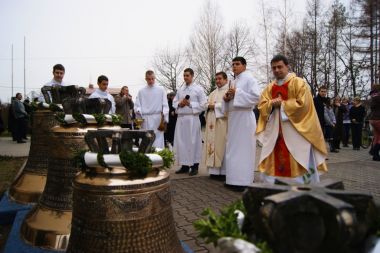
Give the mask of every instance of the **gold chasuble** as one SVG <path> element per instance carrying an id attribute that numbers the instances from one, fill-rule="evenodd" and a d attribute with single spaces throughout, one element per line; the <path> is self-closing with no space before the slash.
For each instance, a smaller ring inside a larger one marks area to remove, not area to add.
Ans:
<path id="1" fill-rule="evenodd" d="M 261 172 L 266 176 L 270 178 L 280 177 L 295 178 L 297 182 L 309 183 L 313 181 L 319 181 L 319 176 L 315 168 L 320 172 L 327 171 L 325 160 L 327 153 L 326 146 L 314 106 L 312 96 L 308 86 L 302 79 L 292 73 L 287 75 L 282 85 L 278 85 L 276 80 L 269 84 L 262 93 L 258 107 L 260 114 L 256 131 L 259 140 L 263 145 L 262 152 L 258 167 Z M 280 96 L 283 101 L 281 108 L 272 108 L 271 100 Z"/>

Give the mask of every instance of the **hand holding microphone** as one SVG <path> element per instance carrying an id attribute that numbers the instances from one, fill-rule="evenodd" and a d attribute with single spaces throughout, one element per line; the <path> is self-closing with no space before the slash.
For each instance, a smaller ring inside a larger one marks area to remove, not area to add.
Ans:
<path id="1" fill-rule="evenodd" d="M 182 107 L 188 106 L 190 105 L 190 101 L 189 98 L 190 100 L 190 95 L 186 95 L 184 99 L 179 103 L 179 106 Z"/>

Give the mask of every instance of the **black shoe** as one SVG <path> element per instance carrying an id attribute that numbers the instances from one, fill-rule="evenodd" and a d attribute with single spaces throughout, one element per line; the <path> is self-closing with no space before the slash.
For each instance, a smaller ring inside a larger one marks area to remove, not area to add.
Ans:
<path id="1" fill-rule="evenodd" d="M 194 176 L 198 174 L 198 168 L 194 168 L 192 167 L 190 172 L 189 175 L 190 176 Z"/>
<path id="2" fill-rule="evenodd" d="M 330 150 L 330 152 L 335 153 L 339 153 L 339 151 L 335 149 L 334 150 Z"/>
<path id="3" fill-rule="evenodd" d="M 190 168 L 189 166 L 183 165 L 182 165 L 180 169 L 175 172 L 175 174 L 181 174 L 188 173 Z"/>
<path id="4" fill-rule="evenodd" d="M 26 143 L 26 141 L 20 140 L 18 141 L 16 142 L 18 143 Z"/>
<path id="5" fill-rule="evenodd" d="M 197 175 L 198 173 L 199 163 L 195 163 L 194 165 L 190 167 L 191 169 L 190 173 L 188 174 L 191 176 Z"/>
<path id="6" fill-rule="evenodd" d="M 210 174 L 210 179 L 220 181 L 225 181 L 226 177 L 225 175 L 218 175 Z"/>
<path id="7" fill-rule="evenodd" d="M 244 186 L 230 185 L 225 183 L 224 186 L 228 188 L 233 191 L 238 192 L 242 192 L 248 187 Z"/>
<path id="8" fill-rule="evenodd" d="M 348 144 L 344 144 L 343 147 L 348 147 Z"/>

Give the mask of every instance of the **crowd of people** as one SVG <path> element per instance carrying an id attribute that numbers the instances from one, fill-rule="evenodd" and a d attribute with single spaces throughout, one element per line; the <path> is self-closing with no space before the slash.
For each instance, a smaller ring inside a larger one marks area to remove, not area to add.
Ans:
<path id="1" fill-rule="evenodd" d="M 133 129 L 135 125 L 135 119 L 142 119 L 142 129 L 153 130 L 156 136 L 153 146 L 159 148 L 170 147 L 174 152 L 176 161 L 180 167 L 175 173 L 180 174 L 187 173 L 191 176 L 198 174 L 199 165 L 202 161 L 206 164 L 210 177 L 225 180 L 225 185 L 234 190 L 242 190 L 254 181 L 254 172 L 256 161 L 256 139 L 261 143 L 262 149 L 257 165 L 263 181 L 272 182 L 277 178 L 287 178 L 300 183 L 318 182 L 320 174 L 327 171 L 326 161 L 327 153 L 325 141 L 327 141 L 331 152 L 338 152 L 342 145 L 347 148 L 351 137 L 353 150 L 360 150 L 362 129 L 366 116 L 366 110 L 358 96 L 353 99 L 336 97 L 332 99 L 328 98 L 326 86 L 320 86 L 317 95 L 313 98 L 308 84 L 301 78 L 290 72 L 287 57 L 278 54 L 271 60 L 271 67 L 275 79 L 260 92 L 258 82 L 247 69 L 246 60 L 242 57 L 235 57 L 232 62 L 233 80 L 229 80 L 226 72 L 219 72 L 215 74 L 216 89 L 207 97 L 202 87 L 195 82 L 193 69 L 187 67 L 183 73 L 184 85 L 178 89 L 176 93 L 166 93 L 165 89 L 156 82 L 155 73 L 149 69 L 145 74 L 146 85 L 138 93 L 134 100 L 127 86 L 123 86 L 118 94 L 114 98 L 108 91 L 108 78 L 102 74 L 97 81 L 98 87 L 89 97 L 108 99 L 112 105 L 110 112 L 122 115 L 121 127 Z M 380 85 L 373 85 L 370 103 L 371 113 L 369 118 L 374 134 L 374 140 L 370 151 L 375 161 L 379 161 L 380 137 Z M 14 118 L 14 140 L 22 144 L 26 136 L 26 127 L 29 116 L 26 105 L 21 102 L 22 96 L 19 92 L 12 102 L 11 111 Z M 65 85 L 62 80 L 66 70 L 60 63 L 53 67 L 53 79 L 45 85 Z M 203 139 L 202 137 L 200 116 L 205 113 L 206 123 Z"/>

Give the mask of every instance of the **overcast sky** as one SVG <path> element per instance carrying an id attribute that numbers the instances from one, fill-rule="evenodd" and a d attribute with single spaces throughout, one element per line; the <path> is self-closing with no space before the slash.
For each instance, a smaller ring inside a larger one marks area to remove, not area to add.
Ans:
<path id="1" fill-rule="evenodd" d="M 23 91 L 24 80 L 23 59 L 23 41 L 26 36 L 26 80 L 27 94 L 32 90 L 39 90 L 41 86 L 52 79 L 52 66 L 57 63 L 62 63 L 66 69 L 65 82 L 87 87 L 89 82 L 95 83 L 98 76 L 105 73 L 109 78 L 111 87 L 129 86 L 132 94 L 136 95 L 138 89 L 144 85 L 144 73 L 151 65 L 154 53 L 161 48 L 169 46 L 175 48 L 182 47 L 186 45 L 193 28 L 199 17 L 204 0 L 141 0 L 137 1 L 117 0 L 67 0 L 63 1 L 51 0 L 0 0 L 0 100 L 4 102 L 9 101 L 11 94 L 11 45 L 14 45 L 14 93 Z M 226 29 L 236 21 L 245 20 L 253 27 L 258 27 L 261 21 L 259 0 L 217 0 Z M 293 11 L 298 17 L 302 16 L 307 0 L 290 0 L 293 7 Z M 273 4 L 283 4 L 283 0 L 274 0 Z M 303 21 L 299 17 L 298 22 Z"/>

